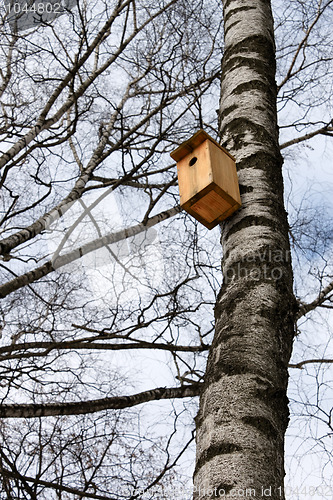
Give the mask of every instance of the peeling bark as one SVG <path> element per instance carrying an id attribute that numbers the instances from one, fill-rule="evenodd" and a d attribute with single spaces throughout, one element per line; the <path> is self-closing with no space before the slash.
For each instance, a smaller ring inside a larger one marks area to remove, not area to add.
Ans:
<path id="1" fill-rule="evenodd" d="M 197 459 L 194 480 L 195 485 L 194 500 L 208 500 L 214 491 L 215 497 L 243 499 L 246 491 L 258 498 L 265 498 L 264 489 L 273 500 L 283 499 L 284 461 L 284 436 L 288 421 L 288 402 L 286 394 L 288 375 L 287 369 L 292 347 L 296 302 L 293 294 L 287 218 L 283 202 L 282 160 L 279 149 L 276 105 L 275 50 L 271 6 L 268 0 L 224 0 L 225 48 L 222 69 L 220 119 L 220 132 L 223 145 L 236 157 L 242 198 L 242 208 L 233 216 L 222 224 L 223 270 L 223 283 L 215 308 L 216 330 L 209 358 L 197 419 Z"/>

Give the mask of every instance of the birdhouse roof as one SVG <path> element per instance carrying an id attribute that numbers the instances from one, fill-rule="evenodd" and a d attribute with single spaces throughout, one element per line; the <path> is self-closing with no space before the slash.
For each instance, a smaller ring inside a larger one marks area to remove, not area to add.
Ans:
<path id="1" fill-rule="evenodd" d="M 226 154 L 235 161 L 235 158 L 226 150 L 219 144 L 208 134 L 202 129 L 198 130 L 191 138 L 180 145 L 177 149 L 173 151 L 170 155 L 177 163 L 186 156 L 194 151 L 196 147 L 197 147 L 207 139 L 214 143 L 217 146 Z"/>

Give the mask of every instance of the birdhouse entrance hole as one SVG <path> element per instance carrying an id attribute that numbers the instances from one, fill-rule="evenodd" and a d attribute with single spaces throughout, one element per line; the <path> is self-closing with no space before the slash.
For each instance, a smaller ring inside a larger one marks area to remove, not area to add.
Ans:
<path id="1" fill-rule="evenodd" d="M 234 213 L 241 205 L 235 158 L 205 132 L 200 129 L 195 135 L 172 152 L 171 156 L 177 163 L 178 179 L 181 207 L 209 229 L 213 228 L 220 222 Z"/>

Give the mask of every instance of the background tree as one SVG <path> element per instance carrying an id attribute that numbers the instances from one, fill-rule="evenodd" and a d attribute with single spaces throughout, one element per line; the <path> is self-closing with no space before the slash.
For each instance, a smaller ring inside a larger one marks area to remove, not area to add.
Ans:
<path id="1" fill-rule="evenodd" d="M 2 375 L 1 446 L 2 495 L 7 498 L 135 498 L 142 489 L 146 498 L 156 498 L 156 486 L 162 498 L 170 498 L 170 488 L 185 483 L 177 464 L 184 460 L 193 439 L 194 397 L 205 383 L 198 426 L 199 436 L 197 485 L 223 487 L 233 493 L 237 487 L 259 487 L 259 482 L 280 486 L 283 475 L 283 435 L 287 420 L 285 393 L 293 320 L 316 315 L 319 307 L 330 313 L 332 288 L 330 227 L 316 226 L 317 200 L 308 201 L 292 189 L 296 178 L 294 157 L 286 155 L 287 193 L 297 304 L 292 295 L 287 227 L 282 198 L 281 159 L 277 142 L 275 97 L 277 93 L 283 153 L 314 137 L 331 136 L 331 1 L 276 3 L 275 9 L 278 73 L 278 87 L 275 91 L 272 21 L 268 2 L 226 2 L 223 47 L 221 2 L 129 1 L 79 3 L 54 20 L 37 17 L 36 27 L 9 23 L 10 12 L 2 7 L 1 160 L 1 299 L 2 345 L 0 349 Z M 205 377 L 205 360 L 214 328 L 213 308 L 221 282 L 218 228 L 209 234 L 183 213 L 179 213 L 175 169 L 167 154 L 202 126 L 217 139 L 217 99 L 221 79 L 220 63 L 223 49 L 221 138 L 237 157 L 244 208 L 222 227 L 224 285 L 217 303 L 217 331 Z M 324 450 L 331 427 L 329 404 L 323 391 L 330 379 L 323 366 L 328 366 L 329 319 L 317 345 L 304 334 L 297 336 L 293 369 L 304 367 L 312 385 L 302 385 L 302 375 L 292 385 L 294 408 L 323 422 L 314 435 Z M 269 379 L 273 389 L 265 393 L 265 404 L 244 399 L 244 391 L 234 384 L 231 391 L 218 388 L 219 402 L 207 396 L 217 372 L 234 375 L 222 379 L 266 387 Z M 238 446 L 242 433 L 254 438 L 255 446 L 267 447 L 267 455 L 258 459 L 263 475 L 249 470 L 237 479 L 231 470 L 234 457 L 255 465 Z M 236 414 L 220 435 L 206 439 L 201 415 L 208 421 L 214 404 Z M 283 268 L 282 279 L 252 282 L 232 271 L 239 262 L 248 269 Z M 277 390 L 285 414 L 279 416 L 272 396 Z M 281 250 L 285 258 L 277 267 L 272 261 Z M 215 371 L 213 360 L 218 346 L 221 362 Z M 272 463 L 272 448 L 279 449 L 278 465 Z M 263 43 L 255 44 L 254 26 Z M 316 353 L 304 347 L 307 342 L 316 346 Z M 229 325 L 229 338 L 221 327 Z M 241 403 L 247 412 L 235 411 Z M 229 474 L 222 478 L 221 464 Z"/>

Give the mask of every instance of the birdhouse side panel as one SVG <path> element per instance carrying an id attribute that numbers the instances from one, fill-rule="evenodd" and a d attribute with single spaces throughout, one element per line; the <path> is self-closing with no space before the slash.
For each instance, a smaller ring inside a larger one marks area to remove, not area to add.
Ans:
<path id="1" fill-rule="evenodd" d="M 234 200 L 240 207 L 241 201 L 240 196 L 238 179 L 235 161 L 227 154 L 215 144 L 209 140 L 208 144 L 210 160 L 212 168 L 212 181 L 218 186 Z"/>
<path id="2" fill-rule="evenodd" d="M 179 161 L 177 165 L 178 178 L 180 197 L 180 204 L 183 205 L 194 196 L 209 185 L 212 181 L 213 174 L 211 166 L 209 151 L 209 141 L 206 140 L 195 148 L 192 152 Z"/>

